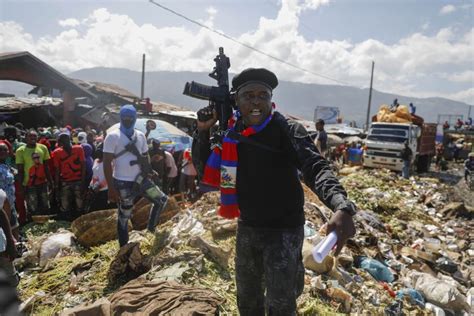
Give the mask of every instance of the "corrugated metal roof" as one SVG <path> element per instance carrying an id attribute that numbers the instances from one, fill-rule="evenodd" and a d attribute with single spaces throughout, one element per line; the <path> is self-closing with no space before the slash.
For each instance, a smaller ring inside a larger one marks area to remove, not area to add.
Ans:
<path id="1" fill-rule="evenodd" d="M 129 99 L 139 99 L 139 97 L 131 92 L 117 85 L 113 84 L 106 83 L 94 81 L 88 81 L 77 79 L 70 79 L 74 82 L 80 86 L 90 91 L 95 92 L 103 93 L 112 94 Z"/>
<path id="2" fill-rule="evenodd" d="M 29 98 L 23 97 L 7 97 L 5 98 L 0 98 L 0 112 L 15 111 L 15 112 L 19 111 L 23 109 L 38 107 L 49 106 L 58 106 L 62 104 L 63 100 L 58 98 L 44 97 L 27 97 Z"/>
<path id="3" fill-rule="evenodd" d="M 0 80 L 10 80 L 22 82 L 37 86 L 60 89 L 62 91 L 69 91 L 75 96 L 85 96 L 95 98 L 94 94 L 73 82 L 73 81 L 27 51 L 21 52 L 8 52 L 0 53 Z"/>

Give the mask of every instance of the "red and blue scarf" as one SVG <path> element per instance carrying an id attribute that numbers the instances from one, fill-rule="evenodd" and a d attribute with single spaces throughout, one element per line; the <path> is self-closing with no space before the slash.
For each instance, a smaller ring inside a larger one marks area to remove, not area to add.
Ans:
<path id="1" fill-rule="evenodd" d="M 220 188 L 221 198 L 221 204 L 217 214 L 223 217 L 232 219 L 233 218 L 239 217 L 240 213 L 237 198 L 236 184 L 238 163 L 238 152 L 237 150 L 238 140 L 229 138 L 226 133 L 222 143 L 222 151 L 217 145 L 213 150 L 206 164 L 202 184 L 216 188 Z M 272 119 L 273 114 L 272 112 L 265 121 L 259 125 L 250 126 L 243 130 L 240 134 L 245 137 L 253 135 L 263 130 Z M 239 116 L 238 111 L 229 121 L 229 131 L 235 132 L 235 124 Z"/>

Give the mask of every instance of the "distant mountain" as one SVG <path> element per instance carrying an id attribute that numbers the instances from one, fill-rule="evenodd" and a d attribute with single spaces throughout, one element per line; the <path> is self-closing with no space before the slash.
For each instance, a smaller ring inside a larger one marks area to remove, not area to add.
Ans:
<path id="1" fill-rule="evenodd" d="M 361 89 L 347 86 L 308 84 L 284 81 L 280 81 L 279 85 L 275 91 L 274 100 L 280 111 L 307 119 L 313 120 L 315 106 L 338 106 L 345 121 L 356 121 L 359 125 L 365 122 L 367 109 L 369 89 Z M 153 99 L 182 106 L 194 110 L 206 105 L 205 101 L 196 100 L 182 94 L 183 89 L 186 81 L 195 81 L 215 86 L 216 82 L 205 73 L 189 72 L 177 72 L 159 71 L 157 72 L 147 72 L 145 79 L 145 95 Z M 397 97 L 400 104 L 408 104 L 412 101 L 417 108 L 417 114 L 425 118 L 426 122 L 437 122 L 438 114 L 460 114 L 466 117 L 469 105 L 465 103 L 443 98 L 416 98 L 391 94 L 373 90 L 371 115 L 375 114 L 381 104 L 389 104 Z M 69 74 L 70 77 L 84 80 L 99 81 L 117 84 L 140 96 L 140 87 L 141 73 L 125 69 L 107 68 L 92 68 L 77 71 Z"/>
<path id="2" fill-rule="evenodd" d="M 306 84 L 294 82 L 281 81 L 274 93 L 274 101 L 281 112 L 312 120 L 316 106 L 338 106 L 344 121 L 355 121 L 359 124 L 365 123 L 368 99 L 368 89 L 361 89 L 353 87 L 332 85 Z M 206 101 L 201 101 L 182 94 L 185 82 L 190 81 L 195 81 L 214 86 L 216 82 L 205 73 L 156 71 L 146 73 L 145 82 L 145 95 L 153 100 L 174 104 L 194 110 L 206 105 Z M 374 90 L 372 96 L 372 102 L 371 115 L 375 114 L 381 104 L 389 104 L 397 97 L 400 104 L 408 104 L 412 101 L 417 108 L 417 114 L 425 118 L 426 122 L 437 122 L 438 114 L 461 114 L 466 118 L 468 112 L 469 104 L 443 98 L 415 98 L 387 93 Z M 120 86 L 139 96 L 140 94 L 141 73 L 125 69 L 97 67 L 99 68 L 84 69 L 68 74 L 71 78 L 115 84 Z M 14 88 L 14 84 L 6 86 L 0 83 L 0 92 L 6 88 Z M 17 94 L 18 89 L 14 89 Z"/>

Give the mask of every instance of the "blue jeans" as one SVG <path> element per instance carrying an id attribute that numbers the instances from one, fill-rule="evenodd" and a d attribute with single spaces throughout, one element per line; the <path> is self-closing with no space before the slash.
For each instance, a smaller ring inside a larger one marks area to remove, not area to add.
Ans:
<path id="1" fill-rule="evenodd" d="M 153 231 L 157 224 L 161 212 L 166 205 L 168 198 L 156 185 L 146 178 L 144 179 L 140 185 L 132 181 L 125 181 L 114 179 L 114 185 L 119 194 L 118 220 L 117 227 L 119 243 L 121 247 L 128 243 L 129 236 L 128 235 L 128 221 L 131 217 L 134 205 L 135 198 L 139 196 L 143 196 L 152 203 L 151 209 L 148 222 L 148 230 Z"/>
<path id="2" fill-rule="evenodd" d="M 402 174 L 403 178 L 407 179 L 409 178 L 410 168 L 410 162 L 409 160 L 405 160 L 403 161 L 403 165 Z"/>

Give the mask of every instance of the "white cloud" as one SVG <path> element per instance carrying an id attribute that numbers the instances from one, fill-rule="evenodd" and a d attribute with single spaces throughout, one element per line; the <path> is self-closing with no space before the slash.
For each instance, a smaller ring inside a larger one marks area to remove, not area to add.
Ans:
<path id="1" fill-rule="evenodd" d="M 207 8 L 206 11 L 209 15 L 214 16 L 219 12 L 212 6 L 211 6 Z"/>
<path id="2" fill-rule="evenodd" d="M 474 71 L 472 70 L 467 70 L 467 71 L 449 74 L 445 73 L 440 76 L 453 82 L 468 83 L 472 83 L 474 87 Z"/>
<path id="3" fill-rule="evenodd" d="M 4 22 L 0 22 L 0 52 L 24 51 L 28 50 L 30 51 L 34 51 L 34 41 L 32 36 L 28 33 L 23 30 L 22 26 L 14 22 L 8 21 Z"/>
<path id="4" fill-rule="evenodd" d="M 431 23 L 427 22 L 425 23 L 421 26 L 422 30 L 427 30 L 429 28 L 430 24 Z"/>
<path id="5" fill-rule="evenodd" d="M 58 24 L 63 27 L 75 27 L 79 25 L 80 25 L 80 21 L 74 18 L 67 18 L 69 19 L 60 20 L 59 19 Z"/>
<path id="6" fill-rule="evenodd" d="M 439 13 L 442 15 L 446 15 L 451 13 L 455 11 L 456 11 L 456 7 L 453 5 L 446 5 L 442 7 Z"/>
<path id="7" fill-rule="evenodd" d="M 214 21 L 216 16 L 218 12 L 219 11 L 212 6 L 211 6 L 206 9 L 206 12 L 208 15 L 207 19 L 203 21 L 204 20 L 198 20 L 202 23 L 208 27 L 213 28 L 214 28 Z"/>
<path id="8" fill-rule="evenodd" d="M 314 10 L 320 7 L 321 5 L 325 5 L 329 3 L 329 0 L 304 0 L 302 6 L 303 9 L 309 9 Z"/>
<path id="9" fill-rule="evenodd" d="M 235 43 L 205 29 L 191 30 L 185 27 L 166 27 L 158 28 L 150 24 L 139 24 L 126 15 L 115 14 L 103 8 L 94 11 L 81 22 L 81 31 L 73 28 L 53 36 L 34 39 L 15 22 L 0 22 L 0 51 L 27 50 L 64 72 L 97 66 L 126 68 L 140 71 L 142 53 L 147 53 L 147 69 L 175 71 L 209 71 L 219 46 L 223 46 L 227 55 L 231 58 L 231 72 L 238 72 L 247 67 L 266 67 L 275 71 L 280 79 L 300 82 L 336 84 L 332 81 L 297 70 Z M 418 93 L 424 89 L 418 85 L 420 79 L 434 77 L 450 68 L 472 70 L 474 28 L 463 34 L 446 27 L 431 37 L 417 32 L 390 45 L 374 39 L 369 39 L 359 42 L 318 40 L 310 41 L 298 33 L 299 17 L 304 5 L 320 6 L 328 1 L 284 0 L 276 18 L 261 17 L 256 29 L 238 36 L 238 40 L 302 68 L 360 87 L 369 86 L 371 61 L 375 59 L 375 70 L 374 87 L 379 90 L 405 95 Z M 206 10 L 208 17 L 203 23 L 212 27 L 217 10 L 211 7 Z M 456 74 L 448 73 L 453 78 L 445 77 L 444 81 L 460 82 Z M 470 94 L 458 92 L 458 101 Z M 442 89 L 443 81 L 441 77 L 440 84 Z"/>

